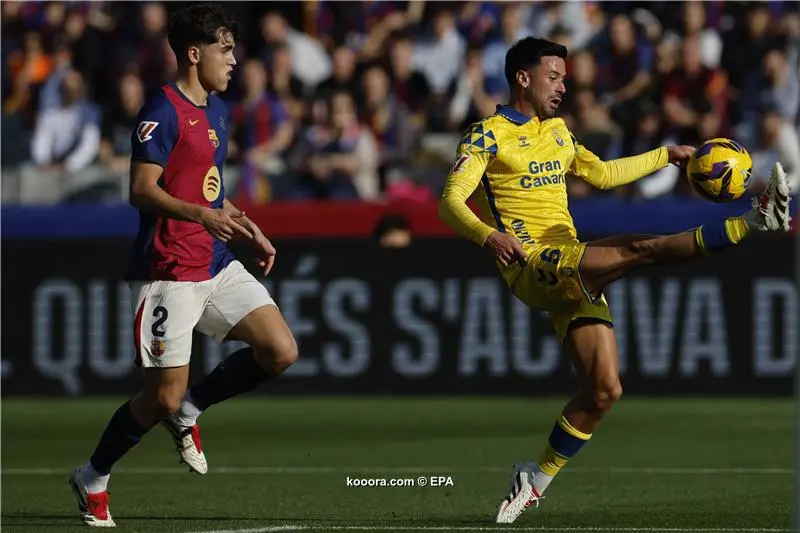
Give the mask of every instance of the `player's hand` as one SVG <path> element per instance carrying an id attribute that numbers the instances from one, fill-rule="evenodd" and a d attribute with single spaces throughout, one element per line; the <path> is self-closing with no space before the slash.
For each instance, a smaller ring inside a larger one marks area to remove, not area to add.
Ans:
<path id="1" fill-rule="evenodd" d="M 257 264 L 264 269 L 264 276 L 268 275 L 274 264 L 276 254 L 276 250 L 269 240 L 259 231 L 254 236 L 252 241 L 259 254 L 258 262 Z"/>
<path id="2" fill-rule="evenodd" d="M 686 145 L 679 145 L 675 146 L 667 146 L 669 162 L 679 167 L 684 167 L 689 158 L 693 155 L 696 150 L 694 147 Z"/>
<path id="3" fill-rule="evenodd" d="M 239 222 L 235 219 L 240 219 L 245 214 L 241 211 L 221 208 L 222 209 L 209 209 L 205 212 L 202 220 L 202 224 L 208 233 L 214 237 L 224 242 L 228 242 L 237 234 L 243 235 L 249 239 L 253 239 L 253 233 Z"/>
<path id="4" fill-rule="evenodd" d="M 507 266 L 515 262 L 519 262 L 523 264 L 526 262 L 525 254 L 521 242 L 515 236 L 497 231 L 495 231 L 488 236 L 485 245 L 493 250 L 498 260 L 505 266 Z"/>

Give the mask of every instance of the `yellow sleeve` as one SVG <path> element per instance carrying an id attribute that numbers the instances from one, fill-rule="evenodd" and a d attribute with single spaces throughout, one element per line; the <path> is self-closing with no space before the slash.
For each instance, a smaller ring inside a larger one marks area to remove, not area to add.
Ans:
<path id="1" fill-rule="evenodd" d="M 486 238 L 496 229 L 481 221 L 467 205 L 467 201 L 479 184 L 497 149 L 496 141 L 488 148 L 475 146 L 470 140 L 474 129 L 463 138 L 458 148 L 456 160 L 450 171 L 445 183 L 439 210 L 441 220 L 460 235 L 483 247 Z"/>
<path id="2" fill-rule="evenodd" d="M 593 153 L 577 142 L 573 136 L 573 142 L 575 146 L 575 157 L 570 168 L 570 172 L 588 183 L 600 189 L 610 189 L 631 183 L 664 167 L 668 164 L 668 154 L 666 146 L 634 156 L 627 157 L 605 162 Z"/>

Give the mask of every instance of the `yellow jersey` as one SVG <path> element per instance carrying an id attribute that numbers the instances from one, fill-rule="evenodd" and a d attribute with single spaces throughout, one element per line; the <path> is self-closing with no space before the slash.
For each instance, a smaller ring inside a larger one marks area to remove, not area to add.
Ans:
<path id="1" fill-rule="evenodd" d="M 535 244 L 572 242 L 577 239 L 574 223 L 568 209 L 566 181 L 568 177 L 579 178 L 600 189 L 608 189 L 630 183 L 668 165 L 668 154 L 665 146 L 636 156 L 605 162 L 577 142 L 560 117 L 544 120 L 528 116 L 508 106 L 498 106 L 495 114 L 470 126 L 459 144 L 456 158 L 445 183 L 440 205 L 440 218 L 459 234 L 481 246 L 493 231 L 513 233 L 521 241 L 527 257 Z M 474 214 L 465 202 L 472 196 L 480 213 Z"/>

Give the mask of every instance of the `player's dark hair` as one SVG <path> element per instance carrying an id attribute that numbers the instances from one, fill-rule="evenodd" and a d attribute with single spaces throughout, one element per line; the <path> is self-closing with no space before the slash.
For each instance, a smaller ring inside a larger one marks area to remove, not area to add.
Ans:
<path id="1" fill-rule="evenodd" d="M 175 12 L 170 19 L 168 30 L 168 41 L 177 58 L 179 63 L 184 63 L 186 50 L 190 47 L 205 44 L 212 44 L 218 41 L 220 30 L 231 33 L 235 41 L 238 34 L 238 24 L 234 21 L 228 19 L 223 9 L 218 4 L 196 4 Z"/>
<path id="2" fill-rule="evenodd" d="M 538 65 L 542 57 L 549 56 L 556 56 L 566 60 L 567 52 L 567 48 L 560 44 L 544 39 L 531 37 L 527 37 L 518 41 L 508 50 L 505 60 L 505 76 L 510 88 L 513 89 L 516 78 L 516 73 L 520 70 L 524 70 Z"/>

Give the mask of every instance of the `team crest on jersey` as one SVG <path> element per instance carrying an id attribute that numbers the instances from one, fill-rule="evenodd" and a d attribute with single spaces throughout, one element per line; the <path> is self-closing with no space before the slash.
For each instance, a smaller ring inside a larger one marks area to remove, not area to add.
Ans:
<path id="1" fill-rule="evenodd" d="M 141 144 L 152 139 L 152 134 L 157 127 L 159 126 L 159 122 L 149 121 L 142 121 L 137 128 L 136 133 L 138 139 Z"/>
<path id="2" fill-rule="evenodd" d="M 219 147 L 220 143 L 215 130 L 213 129 L 209 129 L 208 132 L 209 136 L 209 140 L 211 144 L 215 149 Z"/>
<path id="3" fill-rule="evenodd" d="M 520 136 L 518 137 L 519 141 L 519 147 L 526 147 L 530 146 L 530 144 L 527 139 L 527 136 Z"/>
<path id="4" fill-rule="evenodd" d="M 565 143 L 564 142 L 563 138 L 561 137 L 559 132 L 555 132 L 555 141 L 558 145 L 563 147 Z"/>
<path id="5" fill-rule="evenodd" d="M 157 339 L 153 339 L 151 343 L 151 353 L 155 356 L 160 356 L 164 354 L 165 348 L 165 341 Z"/>

